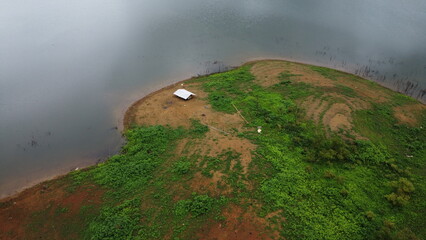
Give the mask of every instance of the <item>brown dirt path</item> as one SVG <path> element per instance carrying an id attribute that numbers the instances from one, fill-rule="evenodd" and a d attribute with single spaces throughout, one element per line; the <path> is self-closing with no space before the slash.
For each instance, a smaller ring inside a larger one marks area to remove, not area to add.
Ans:
<path id="1" fill-rule="evenodd" d="M 271 230 L 266 231 L 264 226 L 269 225 L 264 218 L 257 217 L 251 210 L 252 209 L 244 210 L 239 206 L 235 205 L 231 205 L 223 211 L 223 215 L 225 219 L 223 222 L 215 222 L 212 224 L 207 225 L 201 229 L 197 236 L 199 239 L 208 240 L 252 240 L 263 239 L 267 240 L 272 239 L 278 239 L 279 235 L 270 231 Z"/>

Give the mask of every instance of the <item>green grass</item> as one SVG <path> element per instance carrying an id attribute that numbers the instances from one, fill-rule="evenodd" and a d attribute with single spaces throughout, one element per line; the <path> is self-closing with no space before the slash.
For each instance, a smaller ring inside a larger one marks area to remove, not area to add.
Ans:
<path id="1" fill-rule="evenodd" d="M 106 206 L 101 210 L 100 214 L 89 226 L 88 233 L 91 239 L 103 239 L 107 240 L 124 239 L 128 239 L 132 237 L 134 232 L 138 230 L 138 226 L 141 218 L 140 207 L 140 199 L 124 200 L 120 205 L 114 206 Z"/>
<path id="2" fill-rule="evenodd" d="M 288 71 L 285 71 L 281 73 L 280 74 L 278 77 L 279 80 L 281 80 L 279 84 L 284 85 L 290 85 L 288 84 L 292 83 L 292 78 L 296 76 L 303 76 L 300 74 L 293 74 Z"/>
<path id="3" fill-rule="evenodd" d="M 358 95 L 352 88 L 351 88 L 340 84 L 336 84 L 336 88 L 333 92 L 339 93 L 346 96 L 354 98 L 359 96 Z"/>
<path id="4" fill-rule="evenodd" d="M 310 66 L 310 69 L 314 71 L 320 73 L 323 77 L 336 81 L 340 76 L 345 75 L 339 71 L 323 67 L 315 66 Z"/>
<path id="5" fill-rule="evenodd" d="M 243 95 L 247 87 L 254 78 L 249 71 L 250 66 L 244 66 L 237 69 L 228 72 L 216 74 L 211 75 L 200 79 L 203 83 L 203 87 L 209 92 L 208 98 L 214 110 L 220 111 L 228 113 L 234 113 L 235 111 L 232 105 L 232 97 Z"/>
<path id="6" fill-rule="evenodd" d="M 204 125 L 198 120 L 191 119 L 191 125 L 192 125 L 189 133 L 190 133 L 192 137 L 202 137 L 209 131 L 209 127 L 205 125 Z"/>

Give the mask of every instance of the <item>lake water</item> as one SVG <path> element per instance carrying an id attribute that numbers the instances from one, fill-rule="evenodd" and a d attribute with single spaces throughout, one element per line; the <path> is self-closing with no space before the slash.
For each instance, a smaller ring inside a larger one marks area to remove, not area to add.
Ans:
<path id="1" fill-rule="evenodd" d="M 356 1 L 342 0 L 235 0 L 231 1 L 219 0 L 202 1 L 198 0 L 149 0 L 137 1 L 115 0 L 49 0 L 39 1 L 17 0 L 1 0 L 0 5 L 0 197 L 12 194 L 17 190 L 58 174 L 95 163 L 116 152 L 122 142 L 120 130 L 125 109 L 134 101 L 155 89 L 195 75 L 219 71 L 255 58 L 282 58 L 336 68 L 361 75 L 426 101 L 426 0 L 360 0 Z"/>

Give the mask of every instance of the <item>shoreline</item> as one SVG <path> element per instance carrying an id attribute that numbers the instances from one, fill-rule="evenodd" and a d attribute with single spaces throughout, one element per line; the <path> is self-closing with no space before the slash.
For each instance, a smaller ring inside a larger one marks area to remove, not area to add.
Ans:
<path id="1" fill-rule="evenodd" d="M 73 165 L 76 166 L 59 168 L 51 171 L 56 173 L 50 175 L 50 177 L 45 174 L 39 174 L 34 177 L 33 180 L 29 181 L 25 186 L 12 190 L 10 194 L 7 193 L 0 197 L 0 203 L 18 197 L 25 192 L 48 182 L 57 180 L 66 176 L 77 169 L 86 169 L 91 167 L 96 166 L 99 160 L 93 159 L 88 159 L 82 160 Z"/>
<path id="2" fill-rule="evenodd" d="M 155 90 L 145 95 L 139 99 L 130 104 L 125 110 L 121 121 L 122 125 L 118 126 L 122 134 L 129 128 L 131 116 L 134 112 L 136 106 L 142 103 L 147 99 L 151 97 L 164 90 L 172 88 L 178 85 L 199 77 L 211 75 L 217 73 L 211 73 L 209 74 L 196 76 L 192 76 L 183 80 L 178 81 L 162 87 L 160 86 Z M 44 184 L 48 182 L 57 180 L 67 176 L 69 174 L 75 170 L 67 171 L 65 169 L 64 173 L 56 174 L 52 175 L 54 176 L 45 178 L 41 177 L 37 179 L 44 179 L 31 181 L 23 187 L 18 189 L 14 190 L 12 194 L 5 194 L 5 196 L 0 198 L 0 203 L 9 201 L 13 199 L 18 198 L 28 192 L 39 187 Z M 252 64 L 257 62 L 266 61 L 284 61 L 304 65 L 308 65 L 324 67 L 332 69 L 343 73 L 348 74 L 366 79 L 375 83 L 391 91 L 395 92 L 400 93 L 416 100 L 426 106 L 426 99 L 424 103 L 421 99 L 412 98 L 413 97 L 397 91 L 389 87 L 383 85 L 379 82 L 357 75 L 353 73 L 347 72 L 341 69 L 332 68 L 322 65 L 313 64 L 308 62 L 300 62 L 296 61 L 286 58 L 251 58 L 241 64 L 237 66 L 232 66 L 228 71 L 245 65 Z M 98 161 L 96 161 L 92 164 L 87 164 L 77 168 L 81 170 L 87 169 L 91 167 L 96 166 Z"/>
<path id="3" fill-rule="evenodd" d="M 175 87 L 178 85 L 190 80 L 191 80 L 197 77 L 191 77 L 171 84 L 156 90 L 144 96 L 138 100 L 132 103 L 126 110 L 123 117 L 122 126 L 123 130 L 122 132 L 123 134 L 125 130 L 127 130 L 130 124 L 130 120 L 131 116 L 130 116 L 133 112 L 137 105 L 138 105 L 144 102 L 145 100 L 162 91 L 165 90 Z"/>

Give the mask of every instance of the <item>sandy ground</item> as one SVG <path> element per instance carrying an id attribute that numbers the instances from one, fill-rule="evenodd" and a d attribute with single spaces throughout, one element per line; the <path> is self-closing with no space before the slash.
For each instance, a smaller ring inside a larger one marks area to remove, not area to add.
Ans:
<path id="1" fill-rule="evenodd" d="M 201 239 L 210 240 L 218 240 L 222 239 L 237 240 L 246 240 L 269 239 L 278 239 L 279 235 L 270 231 L 266 231 L 264 226 L 268 225 L 267 224 L 266 220 L 262 218 L 258 217 L 253 213 L 251 209 L 245 211 L 240 207 L 236 205 L 231 205 L 223 211 L 223 215 L 226 219 L 225 223 L 217 223 L 209 224 L 206 228 L 202 228 L 199 233 L 197 237 Z"/>
<path id="2" fill-rule="evenodd" d="M 415 104 L 400 106 L 394 108 L 394 115 L 398 121 L 402 124 L 406 124 L 410 126 L 417 126 L 419 123 L 419 113 L 420 113 L 426 110 L 426 105 L 419 103 L 420 104 Z"/>

